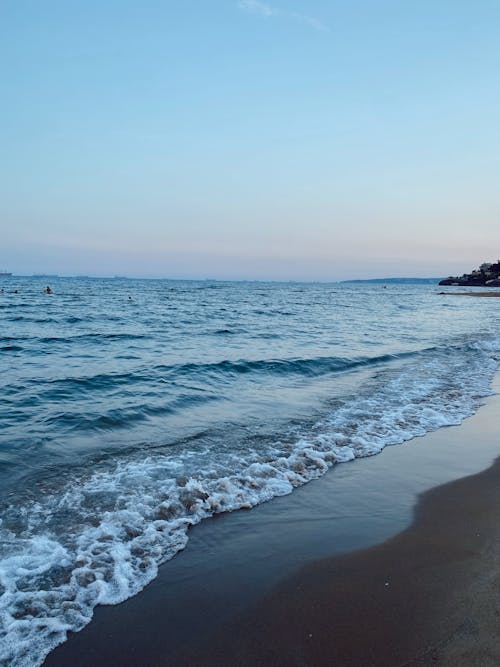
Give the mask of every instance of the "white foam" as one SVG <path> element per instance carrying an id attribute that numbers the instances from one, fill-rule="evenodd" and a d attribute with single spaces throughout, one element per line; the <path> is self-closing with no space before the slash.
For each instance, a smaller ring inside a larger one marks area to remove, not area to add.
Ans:
<path id="1" fill-rule="evenodd" d="M 429 352 L 408 364 L 379 371 L 359 395 L 351 397 L 308 431 L 268 445 L 264 450 L 191 450 L 118 462 L 112 470 L 95 472 L 88 480 L 75 480 L 61 491 L 41 496 L 36 503 L 8 510 L 0 527 L 0 589 L 0 664 L 15 667 L 36 667 L 50 650 L 63 641 L 68 630 L 78 631 L 89 622 L 96 604 L 116 604 L 137 593 L 156 576 L 159 565 L 186 547 L 188 527 L 214 514 L 252 506 L 291 492 L 294 488 L 324 474 L 333 464 L 376 454 L 388 445 L 397 444 L 443 426 L 459 423 L 477 408 L 480 398 L 490 393 L 491 378 L 498 364 L 499 340 L 491 340 Z M 16 517 L 16 529 L 9 525 L 9 514 Z"/>

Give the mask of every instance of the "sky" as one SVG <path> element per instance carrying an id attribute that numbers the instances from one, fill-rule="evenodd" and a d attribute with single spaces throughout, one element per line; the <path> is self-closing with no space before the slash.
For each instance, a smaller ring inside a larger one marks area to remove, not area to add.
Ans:
<path id="1" fill-rule="evenodd" d="M 20 274 L 43 273 L 227 279 L 326 280 L 395 276 L 443 276 L 461 273 L 500 256 L 500 2 L 494 0 L 95 0 L 0 0 L 0 268 Z"/>

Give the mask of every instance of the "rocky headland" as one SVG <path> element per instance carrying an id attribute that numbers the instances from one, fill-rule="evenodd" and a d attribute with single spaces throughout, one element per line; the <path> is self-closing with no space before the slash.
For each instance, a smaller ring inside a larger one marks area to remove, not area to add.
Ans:
<path id="1" fill-rule="evenodd" d="M 466 273 L 459 277 L 453 277 L 451 276 L 439 282 L 439 285 L 468 286 L 477 286 L 500 287 L 500 259 L 495 263 L 483 263 L 479 268 L 474 270 L 470 273 Z"/>

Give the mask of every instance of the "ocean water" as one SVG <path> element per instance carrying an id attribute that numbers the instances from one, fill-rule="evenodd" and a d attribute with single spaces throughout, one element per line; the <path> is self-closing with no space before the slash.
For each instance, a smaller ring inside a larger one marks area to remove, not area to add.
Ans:
<path id="1" fill-rule="evenodd" d="M 374 454 L 446 425 L 458 424 L 476 411 L 491 389 L 491 382 L 500 360 L 500 300 L 441 296 L 436 285 L 329 284 L 52 279 L 53 295 L 42 294 L 46 281 L 34 278 L 2 279 L 0 298 L 0 356 L 2 384 L 0 411 L 0 664 L 19 667 L 39 666 L 48 652 L 64 640 L 68 631 L 86 626 L 97 604 L 116 604 L 137 593 L 156 576 L 159 565 L 179 553 L 187 544 L 189 527 L 218 513 L 252 507 L 318 478 L 336 464 Z"/>

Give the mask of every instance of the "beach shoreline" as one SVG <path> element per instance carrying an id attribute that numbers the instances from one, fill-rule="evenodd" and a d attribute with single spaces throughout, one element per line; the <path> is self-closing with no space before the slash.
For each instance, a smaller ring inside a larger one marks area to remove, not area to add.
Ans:
<path id="1" fill-rule="evenodd" d="M 450 292 L 442 291 L 438 294 L 443 295 L 465 296 L 486 297 L 500 297 L 500 291 L 484 292 Z"/>
<path id="2" fill-rule="evenodd" d="M 500 572 L 495 553 L 500 553 L 500 483 L 500 463 L 490 466 L 500 453 L 498 422 L 500 396 L 494 395 L 474 416 L 459 425 L 439 430 L 404 445 L 386 448 L 380 455 L 339 466 L 320 479 L 296 490 L 292 495 L 271 501 L 248 512 L 237 512 L 202 523 L 193 530 L 187 550 L 160 568 L 159 577 L 137 596 L 116 607 L 99 607 L 91 624 L 47 656 L 47 667 L 80 666 L 166 667 L 223 665 L 295 665 L 498 664 L 493 626 L 496 618 L 495 585 Z M 358 504 L 341 506 L 361 487 Z M 494 390 L 500 389 L 497 374 Z M 468 603 L 476 605 L 469 614 Z"/>
<path id="3" fill-rule="evenodd" d="M 223 627 L 201 647 L 164 664 L 183 666 L 244 666 L 265 665 L 276 667 L 307 665 L 383 666 L 398 665 L 412 666 L 443 665 L 483 666 L 500 664 L 500 544 L 499 501 L 500 459 L 485 472 L 444 485 L 426 493 L 418 505 L 415 520 L 411 527 L 384 543 L 368 549 L 311 564 L 285 582 L 251 611 Z"/>

